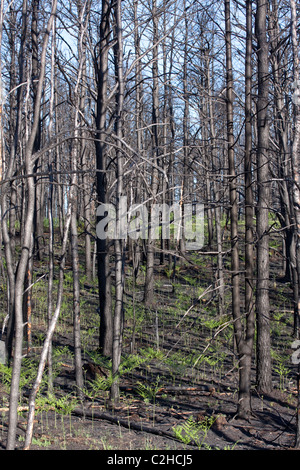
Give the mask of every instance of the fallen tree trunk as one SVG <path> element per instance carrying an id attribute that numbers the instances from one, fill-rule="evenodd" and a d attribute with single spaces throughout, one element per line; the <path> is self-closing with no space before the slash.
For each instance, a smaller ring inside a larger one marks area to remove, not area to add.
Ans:
<path id="1" fill-rule="evenodd" d="M 157 394 L 157 395 L 171 393 L 179 394 L 198 393 L 207 393 L 211 395 L 215 392 L 215 387 L 214 387 L 210 385 L 198 385 L 194 386 L 165 386 L 158 389 Z M 138 387 L 129 385 L 127 386 L 120 386 L 120 390 L 125 391 L 138 393 Z"/>
<path id="2" fill-rule="evenodd" d="M 119 418 L 121 417 L 114 416 L 106 412 L 101 412 L 94 410 L 89 410 L 78 408 L 72 409 L 72 414 L 80 417 L 96 419 L 105 420 L 115 424 L 120 425 L 128 429 L 136 431 L 149 433 L 181 442 L 175 435 L 173 432 L 163 430 L 152 427 L 147 426 L 129 421 L 129 419 Z M 197 446 L 197 444 L 191 441 L 188 445 Z"/>

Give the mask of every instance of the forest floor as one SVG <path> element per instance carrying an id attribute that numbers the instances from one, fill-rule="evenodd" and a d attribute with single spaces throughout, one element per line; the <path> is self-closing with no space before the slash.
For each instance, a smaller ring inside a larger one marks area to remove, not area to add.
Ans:
<path id="1" fill-rule="evenodd" d="M 85 379 L 84 400 L 80 402 L 76 399 L 72 325 L 72 270 L 66 268 L 64 304 L 53 340 L 54 389 L 52 395 L 47 394 L 47 373 L 42 384 L 36 404 L 34 433 L 31 450 L 195 450 L 199 449 L 238 450 L 288 450 L 294 447 L 296 424 L 296 371 L 290 360 L 293 327 L 292 292 L 289 284 L 278 282 L 281 273 L 280 260 L 274 254 L 273 263 L 274 276 L 271 284 L 273 385 L 275 390 L 269 395 L 259 396 L 255 389 L 255 357 L 253 363 L 252 415 L 247 422 L 236 418 L 238 391 L 238 371 L 234 347 L 230 307 L 230 289 L 226 289 L 227 307 L 223 315 L 218 316 L 216 293 L 209 288 L 212 283 L 212 264 L 209 256 L 194 256 L 193 265 L 176 266 L 176 278 L 171 283 L 168 267 L 157 265 L 155 296 L 152 307 L 145 307 L 142 302 L 143 282 L 142 275 L 133 291 L 130 265 L 127 269 L 125 304 L 124 346 L 120 379 L 121 393 L 120 403 L 113 407 L 109 400 L 109 362 L 100 356 L 97 350 L 99 319 L 97 312 L 97 283 L 88 283 L 83 275 L 81 283 L 82 295 L 81 313 L 82 347 Z M 17 449 L 22 448 L 25 434 L 28 396 L 33 381 L 46 328 L 46 298 L 47 284 L 42 280 L 33 286 L 33 333 L 31 354 L 24 358 L 21 386 Z M 7 430 L 10 369 L 2 365 L 0 369 L 0 448 L 5 449 Z M 43 265 L 36 261 L 35 272 L 36 280 L 43 274 Z"/>

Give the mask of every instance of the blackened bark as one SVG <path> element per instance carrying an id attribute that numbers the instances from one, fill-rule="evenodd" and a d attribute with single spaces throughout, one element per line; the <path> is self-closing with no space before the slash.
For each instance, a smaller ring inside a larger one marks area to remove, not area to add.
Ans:
<path id="1" fill-rule="evenodd" d="M 40 0 L 32 0 L 31 40 L 32 60 L 32 75 L 33 107 L 37 97 L 38 83 L 40 65 L 39 50 L 39 20 Z M 43 247 L 42 243 L 43 237 L 43 215 L 42 211 L 43 205 L 43 201 L 42 184 L 37 185 L 37 180 L 35 177 L 35 193 L 36 191 L 35 199 L 34 222 L 34 253 L 39 260 L 42 260 L 43 256 Z M 41 144 L 41 119 L 39 115 L 36 136 L 34 142 L 33 153 L 37 152 L 40 148 Z M 34 173 L 36 173 L 40 164 L 39 160 L 36 160 L 34 164 Z"/>
<path id="2" fill-rule="evenodd" d="M 258 77 L 257 124 L 257 220 L 257 272 L 256 295 L 257 333 L 257 386 L 260 393 L 268 393 L 272 390 L 271 368 L 270 314 L 269 295 L 269 223 L 268 219 L 270 198 L 269 147 L 268 93 L 269 93 L 268 73 L 268 44 L 266 27 L 267 7 L 265 0 L 257 0 L 257 6 L 255 22 L 255 29 L 257 41 Z"/>
<path id="3" fill-rule="evenodd" d="M 117 192 L 116 196 L 117 206 L 117 214 L 116 221 L 117 227 L 119 227 L 123 216 L 123 208 L 121 204 L 121 199 L 123 195 L 123 168 L 124 162 L 122 150 L 123 118 L 124 85 L 123 64 L 123 47 L 122 30 L 121 7 L 121 0 L 116 0 L 114 6 L 115 34 L 115 51 L 114 55 L 115 63 L 115 72 L 118 88 L 116 96 L 116 108 L 115 131 L 117 140 L 116 145 L 117 173 Z M 116 289 L 113 330 L 112 367 L 113 381 L 110 393 L 111 400 L 116 404 L 119 400 L 120 393 L 119 384 L 119 370 L 121 359 L 122 348 L 123 328 L 124 321 L 123 316 L 124 268 L 125 242 L 121 232 L 115 241 L 115 269 Z"/>
<path id="4" fill-rule="evenodd" d="M 108 59 L 110 35 L 110 19 L 111 5 L 109 0 L 102 0 L 102 9 L 100 31 L 100 44 L 96 67 L 97 84 L 98 92 L 97 96 L 96 127 L 97 131 L 95 136 L 96 154 L 97 184 L 97 204 L 104 204 L 108 202 L 107 196 L 106 163 L 106 134 L 107 102 L 108 70 Z M 111 274 L 109 248 L 109 242 L 104 239 L 97 238 L 97 262 L 98 274 L 100 326 L 99 343 L 100 350 L 104 356 L 112 357 L 112 313 L 111 290 Z M 97 223 L 101 220 L 98 218 Z"/>
<path id="5" fill-rule="evenodd" d="M 152 202 L 157 203 L 156 199 L 158 191 L 159 179 L 157 167 L 159 160 L 159 141 L 158 132 L 159 110 L 159 93 L 158 70 L 158 16 L 156 0 L 153 0 L 152 4 L 153 38 L 153 43 L 154 45 L 153 50 L 152 77 L 152 121 L 153 125 L 152 136 L 152 148 L 154 165 L 152 166 L 151 185 Z M 154 298 L 154 275 L 155 253 L 155 240 L 150 237 L 148 238 L 147 247 L 146 272 L 144 294 L 144 301 L 145 305 L 152 305 Z"/>
<path id="6" fill-rule="evenodd" d="M 252 50 L 252 4 L 251 0 L 246 0 L 246 52 L 245 75 L 245 164 L 244 169 L 245 191 L 245 324 L 245 335 L 240 341 L 240 357 L 239 380 L 239 398 L 238 413 L 240 417 L 248 417 L 251 412 L 251 370 L 253 346 L 255 330 L 255 319 L 253 289 L 254 266 L 253 229 L 253 202 L 252 179 L 252 123 L 251 112 L 252 68 L 251 64 Z"/>
<path id="7" fill-rule="evenodd" d="M 292 153 L 293 193 L 293 202 L 295 218 L 296 259 L 296 265 L 298 281 L 298 301 L 297 318 L 300 311 L 300 304 L 299 306 L 300 297 L 299 293 L 300 289 L 300 210 L 300 129 L 300 103 L 296 101 L 294 104 L 294 123 L 293 132 Z M 295 85 L 299 79 L 299 51 L 297 37 L 297 25 L 296 4 L 295 0 L 290 0 L 291 10 L 291 32 L 293 52 L 293 73 Z M 297 391 L 298 397 L 297 402 L 296 431 L 295 448 L 300 449 L 300 364 L 298 364 L 297 377 Z M 299 339 L 299 326 L 300 322 L 298 317 L 296 328 L 296 335 Z"/>

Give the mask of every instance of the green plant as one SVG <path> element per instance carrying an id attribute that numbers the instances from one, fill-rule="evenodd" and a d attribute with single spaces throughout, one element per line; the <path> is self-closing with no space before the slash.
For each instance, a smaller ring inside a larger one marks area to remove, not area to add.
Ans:
<path id="1" fill-rule="evenodd" d="M 109 438 L 103 437 L 101 437 L 100 441 L 103 447 L 103 450 L 113 450 L 113 446 L 112 446 L 107 442 L 109 442 Z"/>
<path id="2" fill-rule="evenodd" d="M 85 393 L 87 393 L 85 394 L 93 398 L 99 395 L 99 392 L 108 391 L 110 388 L 113 382 L 113 378 L 111 372 L 108 377 L 96 376 L 95 380 L 91 381 L 89 381 L 90 386 L 92 390 L 92 397 L 87 390 Z"/>
<path id="3" fill-rule="evenodd" d="M 153 404 L 153 421 L 154 423 L 155 415 L 155 410 L 156 398 L 157 394 L 161 387 L 160 378 L 161 377 L 157 375 L 155 383 L 152 385 L 146 385 L 139 382 L 138 384 L 137 391 L 140 396 L 142 396 L 146 403 L 152 400 Z"/>
<path id="4" fill-rule="evenodd" d="M 206 418 L 199 422 L 195 422 L 192 418 L 188 418 L 188 419 L 183 425 L 179 425 L 172 428 L 173 431 L 176 438 L 186 445 L 193 443 L 200 449 L 204 447 L 207 448 L 209 447 L 203 442 L 207 436 L 209 430 L 213 424 L 215 420 L 213 417 L 204 417 Z"/>
<path id="5" fill-rule="evenodd" d="M 40 413 L 42 416 L 43 411 L 54 410 L 55 414 L 55 428 L 56 426 L 56 414 L 60 414 L 63 433 L 64 445 L 65 447 L 65 433 L 64 416 L 69 416 L 69 429 L 70 435 L 72 432 L 72 427 L 71 414 L 73 410 L 78 404 L 77 397 L 71 394 L 68 394 L 58 398 L 53 394 L 49 394 L 46 396 L 41 396 L 37 398 L 36 403 Z"/>
<path id="6" fill-rule="evenodd" d="M 145 320 L 145 316 L 146 314 L 144 305 L 137 303 L 134 304 L 132 303 L 126 305 L 125 310 L 125 314 L 126 318 L 132 322 L 132 324 L 134 323 L 135 332 L 138 333 L 140 330 L 142 325 Z"/>
<path id="7" fill-rule="evenodd" d="M 36 376 L 37 370 L 38 365 L 35 360 L 27 357 L 22 359 L 22 365 L 20 377 L 20 381 L 19 385 L 20 391 L 23 391 L 26 387 L 30 387 L 34 380 Z M 10 388 L 12 373 L 12 368 L 4 365 L 0 363 L 0 370 L 1 380 L 4 386 L 9 390 Z M 39 390 L 39 394 L 44 389 L 47 383 L 47 378 L 44 376 Z"/>
<path id="8" fill-rule="evenodd" d="M 57 366 L 61 366 L 63 363 L 63 358 L 67 358 L 73 360 L 74 356 L 73 352 L 72 352 L 68 346 L 63 346 L 59 347 L 54 347 L 52 351 L 53 362 L 54 361 L 56 365 Z"/>
<path id="9" fill-rule="evenodd" d="M 279 387 L 282 392 L 285 388 L 285 386 L 286 380 L 290 371 L 290 367 L 289 369 L 284 363 L 284 358 L 281 359 L 281 360 L 277 362 L 278 363 L 274 365 L 274 370 L 279 376 Z"/>
<path id="10" fill-rule="evenodd" d="M 70 394 L 65 395 L 59 398 L 58 398 L 53 394 L 48 394 L 47 396 L 41 395 L 37 397 L 36 402 L 37 407 L 40 411 L 44 411 L 55 410 L 57 413 L 65 415 L 70 415 L 73 410 L 77 405 L 78 403 L 77 399 L 74 395 Z"/>
<path id="11" fill-rule="evenodd" d="M 9 390 L 11 382 L 12 370 L 13 369 L 3 364 L 0 364 L 0 375 L 2 384 Z"/>
<path id="12" fill-rule="evenodd" d="M 32 445 L 35 445 L 39 447 L 48 447 L 51 445 L 51 441 L 44 436 L 39 437 L 41 438 L 37 438 L 33 437 L 32 440 Z M 18 440 L 21 442 L 25 440 L 24 436 L 19 436 Z"/>
<path id="13" fill-rule="evenodd" d="M 150 362 L 154 358 L 162 359 L 163 357 L 162 353 L 151 348 L 141 350 L 139 355 L 132 354 L 127 356 L 128 357 L 123 356 L 119 370 L 118 378 L 131 372 L 135 369 Z M 88 382 L 92 390 L 92 394 L 87 390 L 85 390 L 85 394 L 91 398 L 95 398 L 100 392 L 104 392 L 109 390 L 115 378 L 113 377 L 111 372 L 109 372 L 107 377 L 97 375 L 94 380 Z M 89 356 L 92 357 L 95 363 L 105 367 L 106 369 L 111 370 L 111 361 L 104 361 L 103 358 L 96 353 Z"/>
<path id="14" fill-rule="evenodd" d="M 273 313 L 272 332 L 275 336 L 280 337 L 282 330 L 283 323 L 282 322 L 283 319 L 286 315 L 285 309 L 281 310 L 278 310 Z M 278 297 L 280 294 L 281 293 L 278 293 Z"/>
<path id="15" fill-rule="evenodd" d="M 71 287 L 73 284 L 73 273 L 74 272 L 70 271 L 65 270 L 64 275 L 64 281 L 66 285 L 66 289 L 68 287 Z"/>
<path id="16" fill-rule="evenodd" d="M 151 399 L 155 404 L 155 399 L 158 392 L 161 387 L 160 378 L 158 375 L 154 384 L 147 385 L 140 382 L 137 383 L 137 391 L 139 395 L 143 398 L 145 402 L 149 402 Z"/>
<path id="17" fill-rule="evenodd" d="M 197 277 L 195 277 L 191 275 L 186 275 L 182 276 L 185 281 L 192 286 L 196 286 L 198 282 L 198 281 Z"/>

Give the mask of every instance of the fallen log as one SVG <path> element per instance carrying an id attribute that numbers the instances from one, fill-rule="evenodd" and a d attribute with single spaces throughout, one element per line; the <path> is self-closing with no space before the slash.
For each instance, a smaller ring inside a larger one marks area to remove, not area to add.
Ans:
<path id="1" fill-rule="evenodd" d="M 166 386 L 159 389 L 159 392 L 166 393 L 180 393 L 201 392 L 207 392 L 211 394 L 215 393 L 215 389 L 213 386 L 209 385 L 197 385 L 195 386 Z"/>
<path id="2" fill-rule="evenodd" d="M 202 392 L 208 393 L 211 395 L 216 391 L 214 386 L 209 385 L 199 385 L 195 386 L 164 386 L 158 389 L 157 394 L 157 395 L 161 394 L 174 393 L 178 394 L 199 393 L 204 393 Z M 120 390 L 125 391 L 138 393 L 138 387 L 133 385 L 122 386 L 121 384 L 120 389 Z"/>
<path id="3" fill-rule="evenodd" d="M 181 442 L 175 435 L 173 432 L 166 431 L 152 427 L 147 426 L 147 425 L 130 422 L 129 419 L 119 418 L 121 417 L 114 416 L 106 412 L 101 412 L 94 410 L 88 410 L 80 408 L 76 408 L 72 410 L 72 414 L 85 418 L 99 419 L 108 421 L 114 424 L 120 425 L 130 430 L 149 433 Z M 197 446 L 197 444 L 191 441 L 188 445 Z"/>

